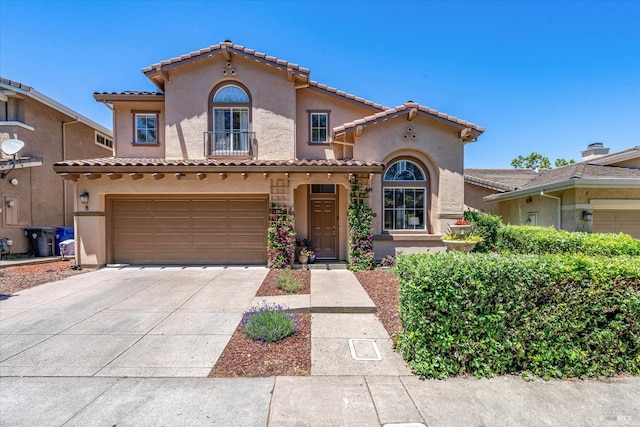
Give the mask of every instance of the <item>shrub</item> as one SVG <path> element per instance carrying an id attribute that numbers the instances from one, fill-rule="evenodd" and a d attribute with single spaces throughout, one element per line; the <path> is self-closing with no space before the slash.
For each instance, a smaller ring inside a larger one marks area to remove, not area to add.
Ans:
<path id="1" fill-rule="evenodd" d="M 465 211 L 464 215 L 465 219 L 471 223 L 473 231 L 476 235 L 480 236 L 483 240 L 476 245 L 474 249 L 475 252 L 486 252 L 494 250 L 498 236 L 498 232 L 503 225 L 500 217 L 489 213 L 473 211 Z"/>
<path id="2" fill-rule="evenodd" d="M 372 189 L 365 184 L 366 181 L 360 180 L 354 175 L 351 180 L 350 203 L 348 207 L 349 241 L 350 245 L 349 252 L 349 269 L 353 271 L 357 271 L 373 269 L 375 263 L 373 247 L 373 230 L 372 226 L 373 218 L 373 212 L 371 207 L 367 203 L 367 199 Z"/>
<path id="3" fill-rule="evenodd" d="M 294 315 L 284 312 L 284 307 L 274 304 L 264 303 L 260 306 L 253 307 L 243 314 L 242 327 L 249 337 L 257 341 L 261 341 L 266 343 L 279 341 L 295 333 L 298 324 Z"/>
<path id="4" fill-rule="evenodd" d="M 301 280 L 297 278 L 293 277 L 290 269 L 286 269 L 285 272 L 276 279 L 276 287 L 291 293 L 296 293 L 303 287 Z"/>
<path id="5" fill-rule="evenodd" d="M 626 234 L 611 234 L 576 232 L 569 232 L 562 230 L 557 230 L 552 227 L 540 227 L 507 225 L 500 228 L 498 234 L 498 241 L 495 248 L 501 252 L 528 254 L 559 253 L 582 253 L 590 255 L 605 255 L 609 256 L 624 255 L 640 255 L 640 241 Z"/>
<path id="6" fill-rule="evenodd" d="M 403 255 L 399 257 L 397 267 L 400 280 L 400 312 L 403 328 L 398 340 L 398 347 L 411 368 L 417 373 L 429 377 L 443 378 L 447 376 L 471 374 L 478 377 L 527 372 L 544 378 L 557 377 L 610 376 L 617 373 L 640 374 L 640 258 L 625 256 L 613 257 L 576 255 L 537 255 L 463 254 L 449 253 Z"/>
<path id="7" fill-rule="evenodd" d="M 295 254 L 295 244 L 296 244 L 293 220 L 289 216 L 289 211 L 287 207 L 280 207 L 275 205 L 271 207 L 270 218 L 270 225 L 267 231 L 267 251 L 268 259 L 267 266 L 270 268 L 289 268 L 293 266 Z"/>

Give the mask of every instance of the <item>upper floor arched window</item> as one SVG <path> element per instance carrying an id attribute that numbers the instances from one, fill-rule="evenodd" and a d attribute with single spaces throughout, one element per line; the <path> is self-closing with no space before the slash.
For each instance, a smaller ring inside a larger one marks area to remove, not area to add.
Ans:
<path id="1" fill-rule="evenodd" d="M 227 156 L 247 156 L 251 154 L 251 143 L 250 120 L 251 101 L 248 91 L 236 84 L 225 84 L 215 90 L 210 102 L 211 108 L 211 125 L 212 133 L 210 154 L 214 155 Z"/>

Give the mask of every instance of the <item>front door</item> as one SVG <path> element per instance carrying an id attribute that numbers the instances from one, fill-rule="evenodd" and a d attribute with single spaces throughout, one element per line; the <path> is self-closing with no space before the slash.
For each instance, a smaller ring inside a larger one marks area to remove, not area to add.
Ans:
<path id="1" fill-rule="evenodd" d="M 323 258 L 337 258 L 336 247 L 336 199 L 311 199 L 310 219 L 311 229 L 311 238 L 318 257 Z"/>

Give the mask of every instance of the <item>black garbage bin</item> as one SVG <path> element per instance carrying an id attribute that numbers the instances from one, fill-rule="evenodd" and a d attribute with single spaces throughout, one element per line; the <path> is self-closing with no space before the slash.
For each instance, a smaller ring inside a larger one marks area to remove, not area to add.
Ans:
<path id="1" fill-rule="evenodd" d="M 30 252 L 34 254 L 37 257 L 55 256 L 56 252 L 55 248 L 56 232 L 56 227 L 33 227 L 25 229 L 25 235 L 28 239 L 30 243 Z"/>

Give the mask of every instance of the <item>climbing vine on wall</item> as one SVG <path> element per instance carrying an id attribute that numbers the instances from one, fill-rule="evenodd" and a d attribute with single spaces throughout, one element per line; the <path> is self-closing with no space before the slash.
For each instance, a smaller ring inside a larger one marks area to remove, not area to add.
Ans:
<path id="1" fill-rule="evenodd" d="M 270 210 L 269 221 L 270 222 L 267 235 L 267 248 L 268 262 L 267 264 L 269 268 L 292 268 L 294 261 L 296 238 L 296 234 L 294 228 L 294 223 L 288 207 L 272 205 Z"/>
<path id="2" fill-rule="evenodd" d="M 372 269 L 374 266 L 373 233 L 372 225 L 373 217 L 373 212 L 367 201 L 372 190 L 366 179 L 358 178 L 357 175 L 353 175 L 350 180 L 351 185 L 350 198 L 350 203 L 348 209 L 349 233 L 349 268 L 354 271 Z"/>

